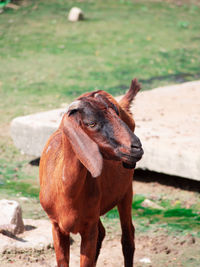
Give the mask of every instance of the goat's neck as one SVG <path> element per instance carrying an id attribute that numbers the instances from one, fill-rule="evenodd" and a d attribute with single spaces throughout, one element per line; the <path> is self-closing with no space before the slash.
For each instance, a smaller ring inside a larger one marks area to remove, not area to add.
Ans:
<path id="1" fill-rule="evenodd" d="M 84 185 L 87 173 L 87 170 L 82 164 L 77 157 L 72 148 L 72 147 L 65 134 L 63 134 L 62 138 L 63 148 L 64 156 L 63 154 L 62 175 L 62 182 L 64 189 L 65 193 L 68 194 L 69 197 L 73 197 L 74 198 L 80 194 Z"/>

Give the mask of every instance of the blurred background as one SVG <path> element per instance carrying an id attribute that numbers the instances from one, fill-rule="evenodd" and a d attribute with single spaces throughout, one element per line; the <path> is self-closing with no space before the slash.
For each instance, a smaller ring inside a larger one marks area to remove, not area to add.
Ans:
<path id="1" fill-rule="evenodd" d="M 200 0 L 81 0 L 77 1 L 55 0 L 44 1 L 40 0 L 22 0 L 20 1 L 0 1 L 0 198 L 11 198 L 17 199 L 23 203 L 24 217 L 36 219 L 46 217 L 40 207 L 38 197 L 39 190 L 38 175 L 38 166 L 34 166 L 28 163 L 34 159 L 22 154 L 15 147 L 12 142 L 9 131 L 10 122 L 15 117 L 61 107 L 64 103 L 68 103 L 82 93 L 98 89 L 105 90 L 115 96 L 123 94 L 128 88 L 133 77 L 137 77 L 142 84 L 142 90 L 149 90 L 156 87 L 200 79 Z M 171 210 L 175 204 L 182 209 L 183 226 L 182 233 L 200 236 L 199 229 L 199 218 L 197 214 L 200 204 L 194 200 L 190 206 L 185 206 L 165 196 L 164 198 L 156 199 L 157 203 Z M 140 204 L 146 197 L 140 194 L 135 197 L 135 219 L 143 219 L 143 229 L 140 223 L 141 231 L 147 231 L 149 221 L 153 220 L 152 224 L 154 228 L 159 227 L 156 223 L 162 223 L 171 230 L 176 231 L 179 225 L 172 215 L 166 215 L 141 208 Z M 74 6 L 81 8 L 84 14 L 84 20 L 74 23 L 68 21 L 69 10 Z M 110 213 L 107 219 L 116 217 L 115 211 Z M 23 202 L 22 197 L 27 197 L 27 202 Z"/>

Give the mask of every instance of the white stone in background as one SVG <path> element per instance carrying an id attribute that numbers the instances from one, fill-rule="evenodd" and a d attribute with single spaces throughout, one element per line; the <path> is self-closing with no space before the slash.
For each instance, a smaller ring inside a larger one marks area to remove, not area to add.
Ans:
<path id="1" fill-rule="evenodd" d="M 141 161 L 137 162 L 137 167 L 154 171 L 196 180 L 200 181 L 200 81 L 195 81 L 191 82 L 187 82 L 182 84 L 172 85 L 154 89 L 149 91 L 144 91 L 138 94 L 134 103 L 132 110 L 136 123 L 136 135 L 139 136 L 144 148 L 144 155 Z"/>
<path id="2" fill-rule="evenodd" d="M 29 115 L 15 118 L 11 123 L 11 136 L 14 142 L 15 146 L 21 150 L 21 152 L 29 155 L 33 155 L 37 157 L 40 157 L 45 144 L 47 140 L 50 136 L 58 127 L 64 113 L 65 109 L 55 109 L 57 110 L 46 111 L 48 112 L 37 113 L 33 115 Z"/>
<path id="3" fill-rule="evenodd" d="M 68 19 L 69 21 L 74 22 L 81 20 L 85 19 L 84 18 L 84 15 L 81 9 L 77 7 L 73 7 L 69 12 Z"/>
<path id="4" fill-rule="evenodd" d="M 19 234 L 24 232 L 24 224 L 22 218 L 22 210 L 18 202 L 13 200 L 9 200 L 4 199 L 0 200 L 0 232 L 9 232 L 15 235 L 15 234 Z"/>

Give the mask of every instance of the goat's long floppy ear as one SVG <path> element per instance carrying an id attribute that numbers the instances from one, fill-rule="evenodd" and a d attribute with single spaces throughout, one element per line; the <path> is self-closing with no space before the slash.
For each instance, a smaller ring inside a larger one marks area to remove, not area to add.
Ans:
<path id="1" fill-rule="evenodd" d="M 89 171 L 93 177 L 97 177 L 101 174 L 103 165 L 103 159 L 101 154 L 99 151 L 98 145 L 83 131 L 76 121 L 75 122 L 73 118 L 71 118 L 66 114 L 64 118 L 64 131 L 68 138 L 77 157 L 81 162 Z"/>

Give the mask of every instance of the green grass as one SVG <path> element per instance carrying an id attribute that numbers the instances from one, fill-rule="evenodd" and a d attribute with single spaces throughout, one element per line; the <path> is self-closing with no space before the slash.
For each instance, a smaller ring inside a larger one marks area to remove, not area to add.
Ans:
<path id="1" fill-rule="evenodd" d="M 38 198 L 39 194 L 39 186 L 36 178 L 26 174 L 23 169 L 27 164 L 28 166 L 28 162 L 17 162 L 11 163 L 4 160 L 0 160 L 0 194 L 5 193 L 9 195 L 22 196 L 29 197 L 34 198 L 32 197 Z"/>
<path id="2" fill-rule="evenodd" d="M 142 195 L 135 195 L 133 201 L 132 208 L 133 220 L 136 221 L 139 232 L 145 232 L 152 228 L 164 228 L 171 232 L 177 232 L 185 234 L 189 232 L 192 232 L 200 237 L 200 223 L 199 202 L 191 208 L 182 207 L 179 203 L 174 206 L 167 200 L 164 204 L 161 200 L 156 204 L 158 204 L 165 209 L 156 209 L 142 206 L 142 202 L 144 201 L 146 197 Z M 115 208 L 109 212 L 104 216 L 109 219 L 119 218 L 117 208 Z"/>
<path id="3" fill-rule="evenodd" d="M 28 5 L 17 11 L 7 9 L 0 17 L 0 76 L 1 86 L 0 97 L 5 100 L 1 103 L 1 108 L 9 113 L 9 108 L 14 105 L 12 114 L 6 114 L 1 118 L 4 122 L 13 117 L 25 113 L 57 106 L 64 101 L 70 100 L 83 92 L 92 90 L 96 88 L 103 89 L 115 95 L 123 93 L 128 87 L 132 78 L 136 76 L 141 81 L 144 89 L 148 89 L 165 84 L 196 79 L 200 77 L 199 31 L 200 27 L 200 7 L 194 4 L 178 6 L 162 1 L 116 1 L 112 0 L 106 1 L 58 1 L 52 0 L 47 2 L 46 1 L 28 1 Z M 79 6 L 85 12 L 86 20 L 78 23 L 71 23 L 67 21 L 67 13 L 73 5 Z"/>

